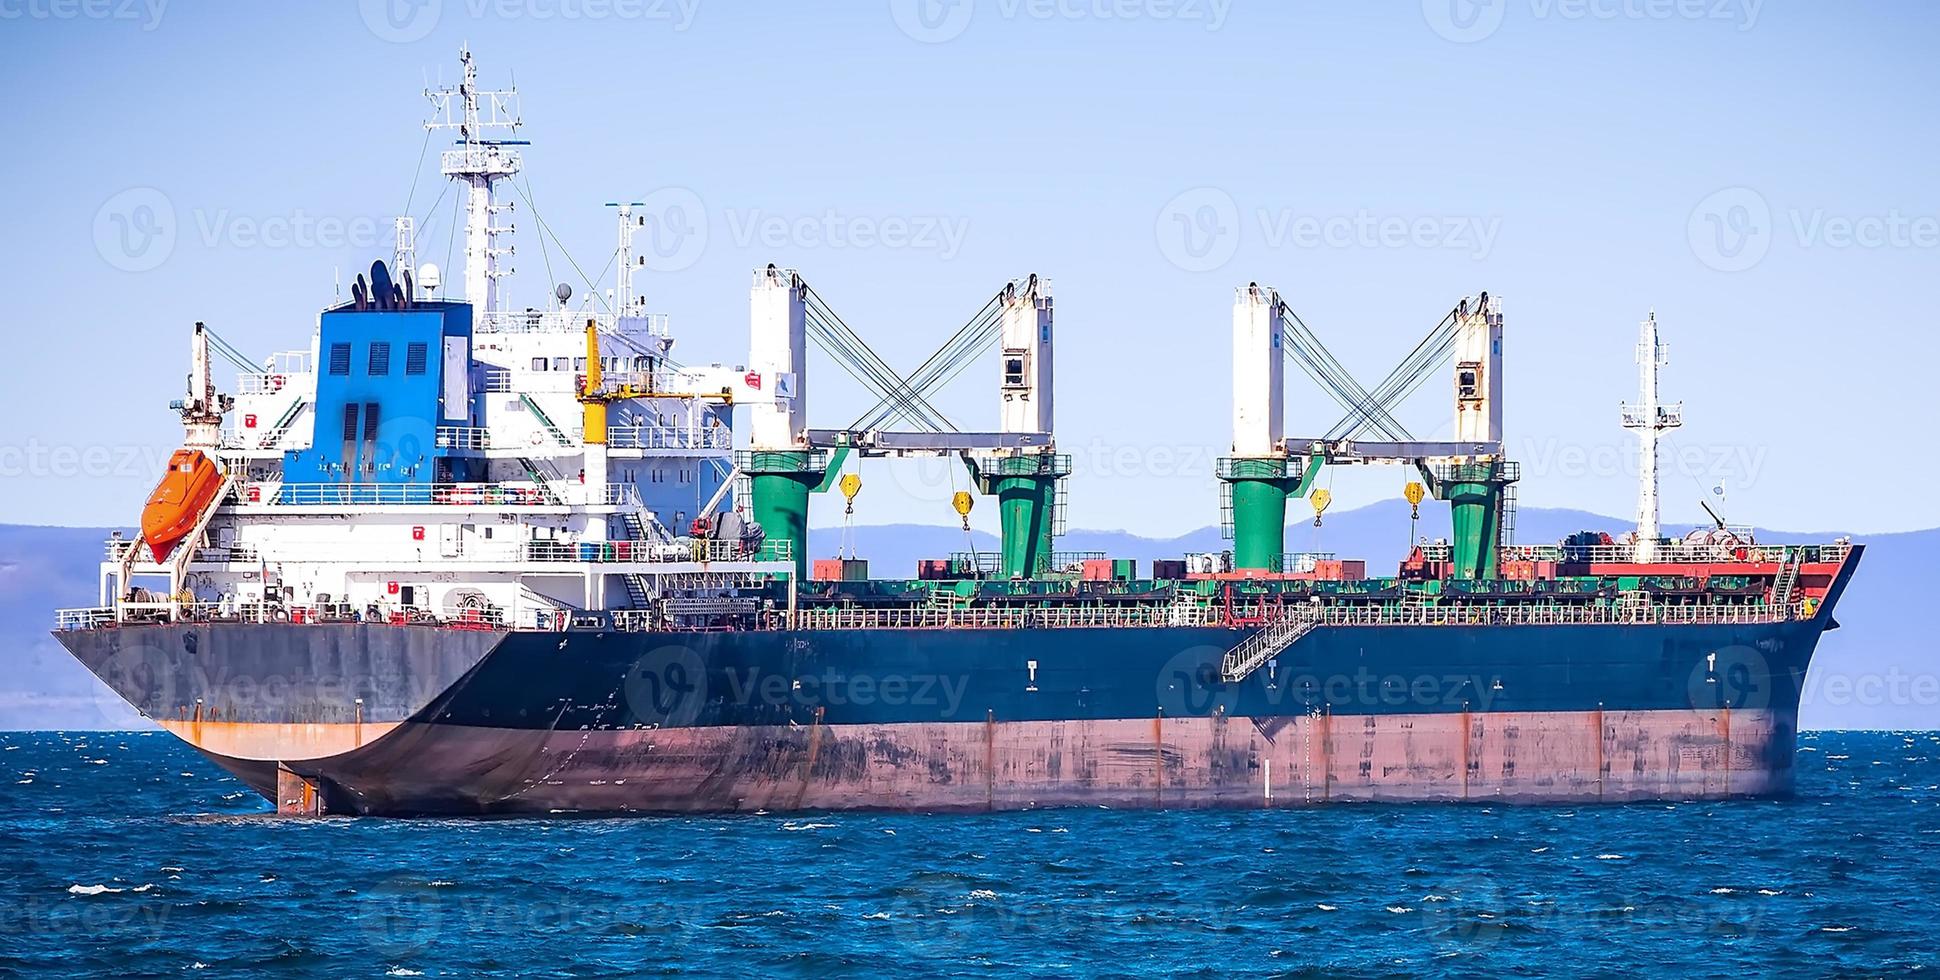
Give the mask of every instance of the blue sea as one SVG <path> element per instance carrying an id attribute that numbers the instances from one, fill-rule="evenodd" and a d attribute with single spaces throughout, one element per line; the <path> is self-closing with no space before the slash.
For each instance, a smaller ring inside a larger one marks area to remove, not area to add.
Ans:
<path id="1" fill-rule="evenodd" d="M 274 819 L 263 800 L 167 735 L 136 733 L 0 733 L 0 974 L 195 977 L 286 972 L 326 976 L 932 975 L 1344 975 L 1634 973 L 1719 976 L 1761 971 L 1874 974 L 1940 966 L 1940 734 L 1808 733 L 1801 743 L 1799 795 L 1790 801 L 1685 802 L 1600 807 L 1360 806 L 1269 812 L 1132 812 L 1069 810 L 970 816 L 807 814 L 596 820 Z"/>

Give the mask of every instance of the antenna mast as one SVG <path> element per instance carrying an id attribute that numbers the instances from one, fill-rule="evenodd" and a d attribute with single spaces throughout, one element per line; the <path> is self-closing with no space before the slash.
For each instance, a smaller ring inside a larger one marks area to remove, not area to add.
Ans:
<path id="1" fill-rule="evenodd" d="M 633 264 L 633 237 L 638 228 L 632 217 L 634 207 L 644 206 L 642 202 L 619 202 L 606 205 L 617 209 L 618 228 L 615 318 L 637 317 L 644 314 L 644 297 L 635 295 L 632 288 Z"/>
<path id="2" fill-rule="evenodd" d="M 1636 357 L 1640 367 L 1640 402 L 1621 406 L 1623 427 L 1637 430 L 1640 438 L 1640 457 L 1635 560 L 1639 562 L 1654 561 L 1660 532 L 1659 516 L 1658 442 L 1660 433 L 1682 426 L 1682 403 L 1664 407 L 1659 400 L 1658 369 L 1668 362 L 1667 348 L 1659 339 L 1654 310 L 1641 323 Z"/>
<path id="3" fill-rule="evenodd" d="M 463 80 L 457 87 L 442 85 L 424 92 L 435 110 L 425 125 L 427 129 L 457 129 L 456 148 L 441 153 L 441 170 L 446 177 L 464 182 L 468 188 L 464 281 L 466 298 L 481 314 L 498 309 L 497 280 L 514 270 L 498 268 L 499 257 L 515 254 L 513 245 L 498 246 L 498 236 L 512 234 L 514 225 L 493 225 L 494 215 L 513 210 L 513 203 L 494 203 L 494 182 L 517 173 L 523 164 L 519 153 L 509 147 L 525 144 L 521 139 L 483 139 L 483 132 L 495 129 L 515 133 L 521 125 L 516 88 L 480 91 L 477 84 L 477 71 L 467 46 L 460 49 Z"/>

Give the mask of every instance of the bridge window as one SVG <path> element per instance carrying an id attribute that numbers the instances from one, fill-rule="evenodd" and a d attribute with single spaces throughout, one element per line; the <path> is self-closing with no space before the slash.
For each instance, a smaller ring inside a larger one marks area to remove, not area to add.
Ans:
<path id="1" fill-rule="evenodd" d="M 389 372 L 391 348 L 389 342 L 372 342 L 369 347 L 367 371 L 369 376 L 377 377 L 388 376 Z"/>
<path id="2" fill-rule="evenodd" d="M 406 374 L 412 376 L 421 376 L 427 372 L 428 346 L 426 342 L 411 342 L 407 348 Z"/>
<path id="3" fill-rule="evenodd" d="M 534 372 L 545 372 L 548 368 L 548 360 L 544 357 L 534 357 L 531 361 L 530 369 Z"/>
<path id="4" fill-rule="evenodd" d="M 562 372 L 572 370 L 572 359 L 565 357 L 557 357 L 552 359 L 552 365 L 551 370 Z"/>
<path id="5" fill-rule="evenodd" d="M 350 374 L 351 345 L 347 343 L 335 343 L 330 346 L 328 372 L 332 376 L 346 376 Z"/>

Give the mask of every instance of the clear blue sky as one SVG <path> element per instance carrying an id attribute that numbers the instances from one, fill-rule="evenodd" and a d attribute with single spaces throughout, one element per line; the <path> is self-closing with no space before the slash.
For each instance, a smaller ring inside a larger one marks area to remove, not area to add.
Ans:
<path id="1" fill-rule="evenodd" d="M 1924 471 L 1939 342 L 1928 320 L 1940 286 L 1940 185 L 1935 178 L 1940 10 L 1931 4 L 1633 0 L 1443 0 L 1317 4 L 1239 0 L 971 0 L 813 5 L 676 0 L 448 0 L 314 4 L 0 0 L 0 71 L 9 99 L 8 233 L 0 239 L 8 312 L 0 521 L 68 524 L 129 523 L 179 431 L 165 405 L 181 388 L 188 324 L 201 318 L 251 353 L 303 347 L 334 278 L 388 253 L 388 218 L 404 208 L 423 145 L 421 88 L 469 41 L 491 86 L 515 79 L 522 90 L 532 195 L 586 273 L 605 267 L 612 235 L 603 202 L 630 196 L 701 217 L 640 284 L 674 322 L 687 361 L 744 359 L 748 270 L 769 260 L 795 266 L 899 369 L 914 365 L 1006 278 L 1035 271 L 1056 281 L 1060 442 L 1078 455 L 1072 524 L 1169 535 L 1218 520 L 1210 462 L 1228 443 L 1231 288 L 1250 279 L 1276 285 L 1369 386 L 1463 293 L 1488 289 L 1506 298 L 1509 445 L 1525 466 L 1522 503 L 1630 514 L 1635 486 L 1616 404 L 1633 394 L 1635 322 L 1654 305 L 1672 349 L 1664 391 L 1688 410 L 1665 476 L 1666 519 L 1695 520 L 1697 498 L 1722 479 L 1732 520 L 1793 529 L 1897 530 L 1940 525 Z M 948 522 L 948 477 L 878 463 L 867 470 L 858 520 Z M 966 429 L 993 425 L 994 362 L 964 374 L 939 401 Z M 818 355 L 812 419 L 844 425 L 870 403 Z M 548 282 L 532 215 L 521 209 L 514 303 L 539 302 Z M 1436 377 L 1401 414 L 1418 435 L 1446 434 L 1447 381 Z M 1294 374 L 1289 431 L 1323 432 L 1340 413 Z M 1337 475 L 1336 507 L 1397 494 L 1400 473 Z M 449 195 L 424 228 L 423 257 L 442 261 L 452 216 Z M 444 189 L 433 154 L 411 200 L 421 217 Z M 586 289 L 554 247 L 552 273 Z"/>

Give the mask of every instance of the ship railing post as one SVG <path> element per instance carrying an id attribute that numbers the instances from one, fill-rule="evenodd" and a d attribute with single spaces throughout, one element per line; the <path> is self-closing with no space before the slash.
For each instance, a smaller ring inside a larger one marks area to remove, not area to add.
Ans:
<path id="1" fill-rule="evenodd" d="M 791 631 L 798 628 L 797 609 L 798 580 L 792 565 L 786 572 L 788 583 L 788 597 L 787 619 L 788 627 Z"/>

